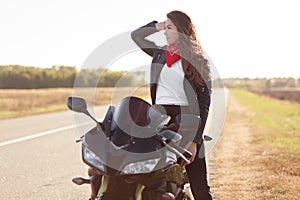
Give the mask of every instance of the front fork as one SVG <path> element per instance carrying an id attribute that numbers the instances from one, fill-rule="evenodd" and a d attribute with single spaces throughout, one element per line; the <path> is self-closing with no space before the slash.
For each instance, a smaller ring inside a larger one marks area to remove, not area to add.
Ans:
<path id="1" fill-rule="evenodd" d="M 99 174 L 95 169 L 91 168 L 88 169 L 88 174 L 90 177 L 91 194 L 91 198 L 89 199 L 94 200 L 95 200 L 99 191 L 100 188 L 102 184 L 102 176 L 104 175 Z"/>

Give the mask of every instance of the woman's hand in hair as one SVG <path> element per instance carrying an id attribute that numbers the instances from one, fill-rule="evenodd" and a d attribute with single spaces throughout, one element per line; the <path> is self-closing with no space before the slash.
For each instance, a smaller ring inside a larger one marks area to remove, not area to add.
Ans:
<path id="1" fill-rule="evenodd" d="M 155 24 L 155 27 L 158 31 L 165 30 L 165 21 L 163 22 L 159 22 Z"/>

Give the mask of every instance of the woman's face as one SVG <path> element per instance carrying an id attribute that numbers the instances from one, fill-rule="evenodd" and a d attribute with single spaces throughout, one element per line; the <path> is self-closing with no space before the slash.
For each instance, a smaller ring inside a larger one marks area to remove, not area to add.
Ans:
<path id="1" fill-rule="evenodd" d="M 166 37 L 167 43 L 170 45 L 175 44 L 179 42 L 179 36 L 177 28 L 169 18 L 168 18 L 165 23 L 165 31 L 164 33 Z"/>

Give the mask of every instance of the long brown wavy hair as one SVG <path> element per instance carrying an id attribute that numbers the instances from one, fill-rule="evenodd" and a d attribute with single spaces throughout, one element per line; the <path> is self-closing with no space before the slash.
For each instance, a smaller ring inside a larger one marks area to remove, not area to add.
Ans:
<path id="1" fill-rule="evenodd" d="M 194 81 L 197 88 L 203 87 L 211 77 L 210 71 L 210 67 L 208 61 L 204 56 L 199 40 L 198 40 L 195 27 L 191 20 L 189 16 L 183 12 L 175 10 L 168 13 L 167 16 L 174 24 L 176 26 L 179 33 L 180 48 L 180 52 L 182 60 L 183 70 L 189 81 Z"/>

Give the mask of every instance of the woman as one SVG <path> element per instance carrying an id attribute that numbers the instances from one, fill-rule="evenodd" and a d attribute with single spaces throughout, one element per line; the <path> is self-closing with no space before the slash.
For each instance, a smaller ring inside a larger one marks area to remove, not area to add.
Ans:
<path id="1" fill-rule="evenodd" d="M 173 11 L 167 14 L 167 20 L 163 22 L 154 21 L 132 32 L 131 37 L 142 50 L 153 58 L 151 65 L 150 89 L 152 102 L 158 109 L 162 110 L 172 117 L 169 123 L 173 122 L 177 114 L 182 113 L 188 113 L 200 115 L 201 119 L 201 123 L 197 131 L 193 136 L 192 140 L 188 145 L 188 149 L 192 154 L 191 164 L 187 165 L 186 169 L 190 182 L 193 195 L 196 200 L 208 200 L 212 199 L 210 192 L 210 187 L 208 186 L 206 164 L 204 153 L 201 147 L 201 155 L 199 150 L 203 143 L 202 136 L 209 110 L 211 89 L 210 70 L 207 59 L 204 58 L 202 49 L 196 35 L 195 27 L 188 15 L 180 11 Z M 164 32 L 168 45 L 161 47 L 146 38 L 148 36 L 164 29 Z"/>

